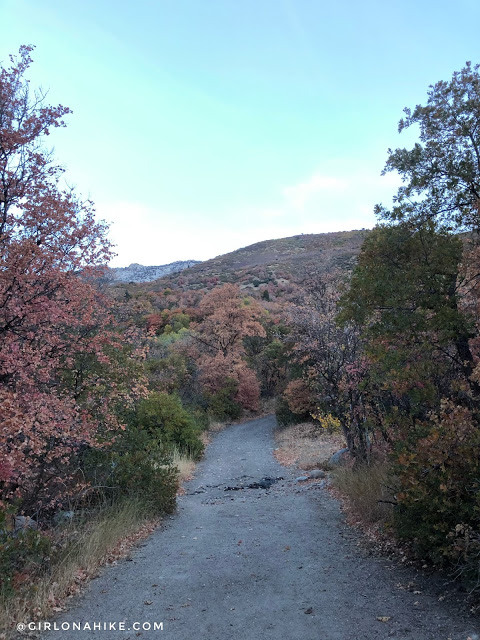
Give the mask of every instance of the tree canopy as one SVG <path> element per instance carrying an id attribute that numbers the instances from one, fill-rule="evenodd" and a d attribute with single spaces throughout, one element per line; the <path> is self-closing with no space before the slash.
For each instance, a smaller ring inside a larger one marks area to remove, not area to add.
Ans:
<path id="1" fill-rule="evenodd" d="M 450 81 L 440 81 L 430 86 L 427 104 L 404 109 L 405 117 L 399 121 L 399 132 L 418 124 L 420 131 L 419 140 L 412 149 L 400 148 L 388 151 L 389 155 L 383 173 L 397 171 L 402 178 L 403 184 L 399 189 L 392 208 L 377 205 L 376 212 L 382 218 L 389 221 L 434 219 L 452 229 L 480 229 L 480 213 L 478 207 L 480 191 L 480 67 L 467 62 L 464 68 L 454 73 Z"/>

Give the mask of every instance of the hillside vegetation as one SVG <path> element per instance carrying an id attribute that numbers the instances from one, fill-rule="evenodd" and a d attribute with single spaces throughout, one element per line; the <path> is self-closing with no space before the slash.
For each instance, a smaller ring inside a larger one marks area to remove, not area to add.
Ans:
<path id="1" fill-rule="evenodd" d="M 333 270 L 348 271 L 352 269 L 367 232 L 363 230 L 354 231 L 314 234 L 306 234 L 260 242 L 197 264 L 178 273 L 170 274 L 147 284 L 142 283 L 137 287 L 116 286 L 119 291 L 126 290 L 132 294 L 139 291 L 152 292 L 159 292 L 165 289 L 180 291 L 193 290 L 201 291 L 226 283 L 236 284 L 247 293 L 257 294 L 266 288 L 280 291 L 291 283 L 297 284 L 305 280 L 312 270 L 328 273 Z"/>

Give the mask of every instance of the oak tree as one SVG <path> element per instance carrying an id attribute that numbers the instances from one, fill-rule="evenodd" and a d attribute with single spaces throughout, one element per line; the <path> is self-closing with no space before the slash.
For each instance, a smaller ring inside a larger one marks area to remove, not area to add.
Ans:
<path id="1" fill-rule="evenodd" d="M 392 208 L 388 209 L 380 205 L 375 210 L 382 219 L 393 221 L 434 219 L 452 229 L 472 229 L 478 231 L 480 226 L 478 203 L 480 198 L 480 66 L 467 62 L 464 68 L 454 73 L 450 81 L 440 81 L 429 88 L 427 105 L 417 105 L 414 109 L 404 108 L 405 116 L 399 123 L 399 132 L 418 124 L 420 131 L 419 140 L 412 149 L 400 148 L 393 150 L 389 149 L 389 156 L 383 174 L 394 170 L 400 174 L 403 184 L 399 189 Z"/>
<path id="2" fill-rule="evenodd" d="M 79 449 L 90 443 L 99 429 L 118 428 L 118 423 L 113 406 L 116 397 L 129 397 L 120 375 L 115 374 L 115 355 L 120 349 L 120 341 L 113 331 L 109 304 L 95 287 L 95 279 L 112 254 L 105 224 L 96 221 L 93 203 L 81 200 L 72 189 L 62 186 L 63 170 L 54 164 L 43 142 L 52 129 L 65 126 L 64 117 L 71 111 L 66 107 L 45 105 L 45 93 L 31 90 L 25 75 L 31 63 L 31 46 L 23 46 L 8 68 L 0 68 L 0 453 L 0 499 L 14 495 L 23 500 L 24 507 L 33 509 L 62 495 L 73 481 L 71 463 Z"/>

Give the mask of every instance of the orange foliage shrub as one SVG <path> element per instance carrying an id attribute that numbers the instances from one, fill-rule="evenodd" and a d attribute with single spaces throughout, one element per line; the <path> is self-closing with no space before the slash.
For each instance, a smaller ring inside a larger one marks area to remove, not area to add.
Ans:
<path id="1" fill-rule="evenodd" d="M 312 392 L 307 383 L 304 379 L 297 379 L 289 382 L 285 390 L 284 395 L 290 410 L 296 414 L 309 414 L 314 411 L 315 405 Z"/>

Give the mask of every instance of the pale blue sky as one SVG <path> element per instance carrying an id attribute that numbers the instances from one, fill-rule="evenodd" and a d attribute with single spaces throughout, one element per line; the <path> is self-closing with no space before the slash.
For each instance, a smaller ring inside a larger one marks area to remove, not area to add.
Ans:
<path id="1" fill-rule="evenodd" d="M 67 128 L 50 136 L 58 160 L 68 168 L 68 181 L 96 202 L 99 216 L 112 222 L 111 233 L 119 255 L 113 264 L 123 266 L 130 263 L 161 264 L 180 259 L 205 259 L 264 239 L 306 233 L 369 227 L 374 224 L 373 205 L 378 202 L 389 203 L 399 181 L 394 176 L 380 177 L 389 147 L 410 146 L 415 136 L 396 132 L 403 107 L 425 102 L 428 85 L 449 77 L 467 61 L 480 62 L 480 3 L 476 0 L 441 1 L 377 0 L 326 2 L 319 0 L 140 0 L 131 3 L 114 0 L 0 0 L 0 60 L 5 63 L 21 44 L 36 44 L 29 76 L 33 84 L 49 88 L 49 101 L 72 107 Z"/>

